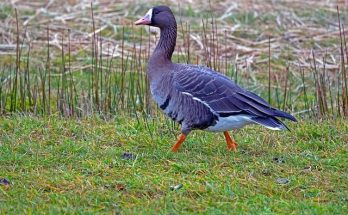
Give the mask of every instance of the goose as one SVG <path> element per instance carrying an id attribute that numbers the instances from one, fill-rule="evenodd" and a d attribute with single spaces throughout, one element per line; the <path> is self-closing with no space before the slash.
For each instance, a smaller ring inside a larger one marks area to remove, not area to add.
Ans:
<path id="1" fill-rule="evenodd" d="M 273 107 L 263 99 L 257 95 L 239 86 L 230 79 L 222 74 L 204 66 L 187 64 L 181 64 L 173 63 L 171 59 L 176 45 L 177 29 L 177 23 L 174 15 L 170 8 L 166 6 L 156 6 L 148 10 L 149 11 L 143 17 L 133 23 L 136 25 L 149 25 L 160 29 L 160 38 L 148 62 L 147 71 L 152 97 L 166 115 L 181 125 L 181 132 L 177 141 L 170 150 L 177 152 L 181 145 L 192 130 L 202 130 L 212 132 L 223 132 L 227 145 L 227 149 L 231 151 L 236 151 L 237 143 L 233 140 L 229 134 L 230 130 L 238 129 L 250 124 L 259 124 L 269 129 L 276 130 L 288 129 L 286 125 L 277 118 L 284 118 L 297 122 L 296 118 L 289 114 Z"/>

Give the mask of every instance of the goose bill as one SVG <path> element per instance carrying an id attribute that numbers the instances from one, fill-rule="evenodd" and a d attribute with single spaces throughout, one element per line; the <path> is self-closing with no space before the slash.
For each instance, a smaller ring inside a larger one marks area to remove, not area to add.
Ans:
<path id="1" fill-rule="evenodd" d="M 152 14 L 152 9 L 150 9 L 146 14 L 145 16 L 133 23 L 136 25 L 147 25 L 151 24 Z"/>

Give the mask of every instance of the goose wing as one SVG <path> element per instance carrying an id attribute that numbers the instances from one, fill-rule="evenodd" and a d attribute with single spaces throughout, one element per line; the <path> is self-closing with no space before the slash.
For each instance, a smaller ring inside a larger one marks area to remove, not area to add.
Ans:
<path id="1" fill-rule="evenodd" d="M 286 118 L 296 122 L 296 119 L 289 114 L 271 107 L 267 102 L 255 94 L 240 87 L 227 77 L 208 68 L 197 66 L 189 66 L 185 66 L 174 74 L 174 87 L 181 93 L 192 96 L 193 99 L 201 102 L 208 106 L 213 111 L 223 117 L 232 116 L 230 115 L 247 114 L 256 117 L 266 118 L 267 117 L 277 117 Z"/>

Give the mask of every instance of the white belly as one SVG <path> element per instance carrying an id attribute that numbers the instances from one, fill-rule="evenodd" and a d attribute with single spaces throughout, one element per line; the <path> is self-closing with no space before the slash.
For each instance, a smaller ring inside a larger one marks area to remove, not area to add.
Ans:
<path id="1" fill-rule="evenodd" d="M 248 124 L 252 124 L 253 123 L 250 119 L 250 116 L 246 115 L 232 115 L 234 116 L 224 117 L 219 117 L 219 121 L 213 126 L 211 126 L 205 129 L 206 131 L 217 132 L 229 131 L 230 130 L 241 128 Z"/>

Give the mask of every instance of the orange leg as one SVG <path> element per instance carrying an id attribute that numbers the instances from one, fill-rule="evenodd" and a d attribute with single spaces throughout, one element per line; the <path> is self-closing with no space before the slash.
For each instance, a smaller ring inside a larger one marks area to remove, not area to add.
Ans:
<path id="1" fill-rule="evenodd" d="M 225 131 L 224 134 L 226 141 L 228 150 L 229 150 L 232 151 L 230 150 L 236 151 L 237 147 L 238 144 L 233 140 L 227 131 Z"/>
<path id="2" fill-rule="evenodd" d="M 173 151 L 171 152 L 177 152 L 181 145 L 185 140 L 186 139 L 186 135 L 182 134 L 180 134 L 178 138 L 178 140 L 174 146 L 173 146 L 171 150 Z"/>

